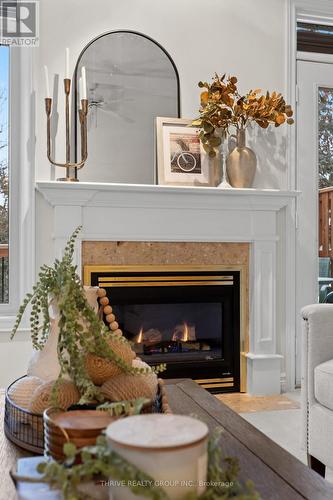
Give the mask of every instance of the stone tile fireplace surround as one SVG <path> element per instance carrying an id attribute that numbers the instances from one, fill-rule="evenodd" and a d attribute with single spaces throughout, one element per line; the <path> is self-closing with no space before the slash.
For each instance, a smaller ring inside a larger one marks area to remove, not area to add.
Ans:
<path id="1" fill-rule="evenodd" d="M 79 183 L 68 184 L 52 182 L 37 182 L 37 190 L 41 196 L 41 203 L 47 203 L 52 211 L 50 231 L 53 236 L 53 246 L 54 256 L 59 256 L 69 235 L 76 226 L 83 225 L 81 240 L 77 246 L 76 261 L 80 270 L 84 264 L 103 264 L 114 263 L 130 265 L 150 262 L 159 265 L 165 263 L 211 264 L 243 266 L 246 288 L 245 327 L 247 343 L 242 346 L 247 375 L 246 391 L 251 394 L 262 395 L 280 393 L 281 384 L 288 390 L 294 387 L 295 373 L 295 204 L 296 192 L 273 190 L 237 189 L 222 190 L 215 188 Z"/>
<path id="2" fill-rule="evenodd" d="M 249 243 L 201 242 L 192 242 L 82 241 L 82 264 L 84 284 L 89 285 L 94 284 L 106 288 L 111 304 L 125 336 L 134 342 L 142 328 L 141 343 L 145 325 L 146 332 L 153 328 L 154 335 L 158 332 L 164 342 L 154 344 L 153 355 L 145 355 L 145 351 L 141 352 L 146 362 L 154 365 L 154 358 L 159 357 L 158 362 L 165 362 L 168 368 L 164 376 L 171 378 L 191 377 L 204 387 L 214 392 L 242 390 L 246 390 L 247 365 L 246 358 L 249 348 L 248 323 L 249 291 Z M 192 353 L 190 344 L 184 344 L 185 351 L 180 353 L 175 343 L 167 344 L 168 356 L 165 352 L 165 341 L 172 341 L 172 327 L 186 325 L 186 321 L 192 321 L 196 352 Z M 143 310 L 150 310 L 150 318 L 143 315 L 139 321 L 141 306 L 132 304 L 146 304 L 145 296 L 151 299 L 155 305 L 144 305 Z M 212 342 L 215 347 L 207 350 L 207 342 L 203 351 L 200 339 Z M 181 279 L 188 285 L 181 286 L 179 272 L 188 276 Z M 239 292 L 237 283 L 233 279 L 234 272 L 239 278 Z M 171 306 L 174 318 L 166 317 Z M 205 318 L 202 310 L 210 311 L 209 318 Z M 142 273 L 153 277 L 140 279 Z M 121 299 L 122 306 L 117 306 L 117 297 Z M 233 293 L 239 298 L 233 303 Z M 216 350 L 215 341 L 221 343 Z M 128 316 L 127 328 L 124 314 Z M 223 281 L 222 275 L 226 276 L 227 281 Z M 224 320 L 219 327 L 219 319 Z M 163 333 L 163 325 L 168 328 Z M 237 292 L 232 291 L 237 286 Z M 110 280 L 104 275 L 111 276 Z"/>

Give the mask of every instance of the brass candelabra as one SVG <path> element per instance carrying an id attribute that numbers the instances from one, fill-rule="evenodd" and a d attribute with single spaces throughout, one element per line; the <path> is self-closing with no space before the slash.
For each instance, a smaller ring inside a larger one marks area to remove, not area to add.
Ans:
<path id="1" fill-rule="evenodd" d="M 47 118 L 47 158 L 51 164 L 58 167 L 62 167 L 66 169 L 66 177 L 56 179 L 59 181 L 72 182 L 78 182 L 77 171 L 83 167 L 87 159 L 88 154 L 87 151 L 87 123 L 88 103 L 88 99 L 80 99 L 81 107 L 79 110 L 79 115 L 81 138 L 81 162 L 71 162 L 70 126 L 69 98 L 71 87 L 71 79 L 65 77 L 64 81 L 65 103 L 66 140 L 66 163 L 61 163 L 57 162 L 51 158 L 51 125 L 52 103 L 52 98 L 48 97 L 45 98 L 45 107 Z"/>

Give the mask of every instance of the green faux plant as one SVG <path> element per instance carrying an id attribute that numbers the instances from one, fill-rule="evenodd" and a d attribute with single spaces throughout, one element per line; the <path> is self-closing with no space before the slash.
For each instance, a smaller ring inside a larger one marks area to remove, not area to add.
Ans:
<path id="1" fill-rule="evenodd" d="M 17 480 L 33 482 L 46 482 L 55 488 L 60 489 L 65 500 L 82 500 L 92 498 L 82 491 L 82 483 L 98 478 L 102 478 L 106 481 L 111 478 L 126 483 L 134 495 L 141 495 L 154 500 L 168 500 L 168 496 L 160 486 L 156 485 L 152 477 L 148 475 L 124 459 L 117 453 L 110 448 L 105 437 L 100 435 L 95 446 L 86 447 L 78 451 L 72 443 L 67 443 L 64 447 L 64 452 L 67 458 L 63 464 L 52 461 L 39 463 L 38 470 L 42 475 L 39 479 L 16 477 Z M 229 458 L 223 459 L 220 438 L 221 433 L 217 431 L 211 435 L 208 446 L 207 488 L 200 496 L 191 493 L 185 496 L 183 500 L 259 500 L 260 498 L 249 480 L 244 486 L 238 481 L 239 467 L 237 459 Z"/>
<path id="2" fill-rule="evenodd" d="M 145 405 L 149 404 L 150 400 L 146 398 L 141 397 L 136 399 L 124 401 L 112 402 L 107 402 L 97 406 L 97 410 L 105 411 L 111 416 L 125 416 L 136 415 L 140 414 Z"/>
<path id="3" fill-rule="evenodd" d="M 73 263 L 75 241 L 82 227 L 78 226 L 68 241 L 61 260 L 56 259 L 52 267 L 45 265 L 41 267 L 37 282 L 34 286 L 31 293 L 28 293 L 19 309 L 16 321 L 11 335 L 13 339 L 28 305 L 31 304 L 30 322 L 32 345 L 37 350 L 41 350 L 44 346 L 48 337 L 50 322 L 49 310 L 50 296 L 56 301 L 59 311 L 59 323 L 58 356 L 60 367 L 60 372 L 57 382 L 61 381 L 65 375 L 69 375 L 81 394 L 80 405 L 96 400 L 103 403 L 104 399 L 98 386 L 94 385 L 85 368 L 85 361 L 87 354 L 91 353 L 115 362 L 124 372 L 135 374 L 157 373 L 165 369 L 165 365 L 161 365 L 151 368 L 135 368 L 128 364 L 112 350 L 107 340 L 128 343 L 125 338 L 111 333 L 88 304 L 80 278 L 77 273 L 77 268 Z M 56 396 L 56 383 L 54 395 Z"/>

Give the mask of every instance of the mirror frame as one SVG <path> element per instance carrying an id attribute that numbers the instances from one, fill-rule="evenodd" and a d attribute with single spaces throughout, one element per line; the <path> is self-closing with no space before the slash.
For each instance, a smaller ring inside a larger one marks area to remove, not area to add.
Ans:
<path id="1" fill-rule="evenodd" d="M 181 117 L 180 83 L 179 73 L 175 63 L 171 56 L 163 46 L 158 42 L 149 36 L 144 34 L 140 32 L 135 31 L 126 29 L 119 29 L 106 32 L 99 35 L 93 39 L 87 44 L 83 48 L 78 57 L 75 67 L 73 75 L 74 104 L 74 114 L 75 118 L 74 123 L 74 152 L 75 162 L 77 162 L 78 154 L 78 142 L 77 138 L 78 130 L 78 115 L 77 100 L 78 94 L 77 75 L 78 67 L 80 63 L 82 57 L 86 50 L 95 42 L 101 38 L 110 35 L 120 33 L 125 33 L 132 34 L 143 37 L 153 43 L 159 48 L 160 48 L 170 61 L 175 73 L 177 85 L 177 118 Z M 77 169 L 75 169 L 75 178 L 77 178 Z"/>

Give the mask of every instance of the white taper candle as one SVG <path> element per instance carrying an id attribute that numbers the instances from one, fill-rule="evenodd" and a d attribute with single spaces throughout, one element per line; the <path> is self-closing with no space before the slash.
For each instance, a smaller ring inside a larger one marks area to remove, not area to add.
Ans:
<path id="1" fill-rule="evenodd" d="M 79 78 L 78 87 L 78 97 L 79 105 L 79 109 L 81 109 L 81 101 L 83 93 L 82 84 L 82 77 Z"/>
<path id="2" fill-rule="evenodd" d="M 66 48 L 65 53 L 66 54 L 65 61 L 65 78 L 70 79 L 70 75 L 69 62 L 69 48 Z"/>
<path id="3" fill-rule="evenodd" d="M 87 92 L 86 75 L 86 70 L 85 66 L 83 66 L 81 71 L 82 79 L 82 92 L 81 99 L 87 99 Z"/>
<path id="4" fill-rule="evenodd" d="M 51 96 L 50 90 L 49 81 L 48 69 L 46 65 L 44 65 L 45 81 L 46 98 L 50 98 Z"/>

